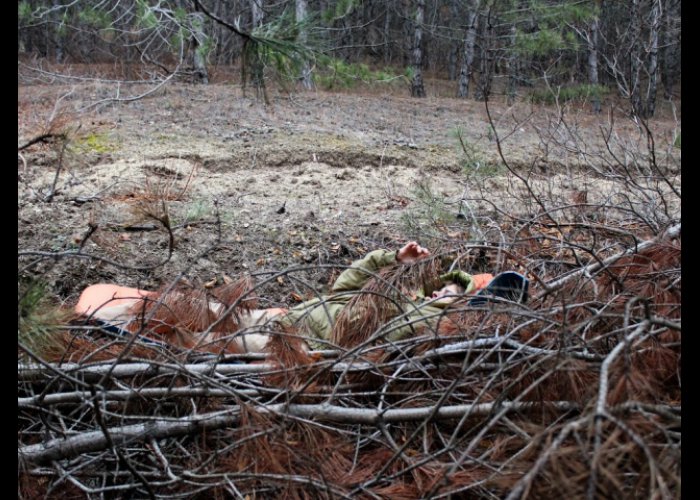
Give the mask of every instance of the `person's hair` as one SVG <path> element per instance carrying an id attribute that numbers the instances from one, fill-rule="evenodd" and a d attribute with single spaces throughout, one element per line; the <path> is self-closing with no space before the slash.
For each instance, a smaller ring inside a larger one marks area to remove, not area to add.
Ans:
<path id="1" fill-rule="evenodd" d="M 458 288 L 458 293 L 460 294 L 464 294 L 466 290 L 466 287 L 462 285 L 462 284 L 455 281 L 450 280 L 442 283 L 442 285 L 439 289 L 445 288 L 447 286 L 452 285 L 456 285 Z"/>

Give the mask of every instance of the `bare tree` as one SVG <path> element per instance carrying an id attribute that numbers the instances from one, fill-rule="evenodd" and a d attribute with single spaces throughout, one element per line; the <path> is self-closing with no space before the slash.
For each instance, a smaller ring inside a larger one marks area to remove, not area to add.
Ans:
<path id="1" fill-rule="evenodd" d="M 506 93 L 507 95 L 508 103 L 513 103 L 516 96 L 516 90 L 518 78 L 518 72 L 519 60 L 518 51 L 511 49 L 507 56 L 506 63 L 508 80 Z M 515 47 L 516 43 L 517 31 L 516 25 L 514 23 L 510 26 L 507 38 L 510 47 Z"/>
<path id="2" fill-rule="evenodd" d="M 480 26 L 481 34 L 480 38 L 481 42 L 480 61 L 479 67 L 480 74 L 476 97 L 478 99 L 486 100 L 490 96 L 495 67 L 495 41 L 494 24 L 495 20 L 494 2 L 487 2 L 484 11 L 479 14 L 483 19 Z"/>
<path id="3" fill-rule="evenodd" d="M 649 79 L 646 98 L 646 102 L 645 117 L 650 117 L 654 115 L 656 107 L 657 83 L 659 71 L 658 57 L 659 51 L 659 32 L 661 24 L 661 0 L 653 0 L 650 15 L 650 30 L 648 47 L 649 55 L 648 71 Z"/>
<path id="4" fill-rule="evenodd" d="M 253 28 L 254 29 L 262 25 L 264 17 L 264 0 L 249 0 L 250 4 L 251 12 L 251 20 Z"/>
<path id="5" fill-rule="evenodd" d="M 415 9 L 412 52 L 412 64 L 413 76 L 411 84 L 411 95 L 414 97 L 425 97 L 426 95 L 423 80 L 422 70 L 423 60 L 423 50 L 422 46 L 423 34 L 423 27 L 425 15 L 425 0 L 416 0 L 415 5 Z"/>
<path id="6" fill-rule="evenodd" d="M 329 59 L 351 64 L 392 64 L 399 75 L 409 68 L 412 75 L 411 95 L 424 95 L 423 73 L 427 68 L 450 79 L 457 79 L 456 96 L 484 98 L 491 91 L 493 81 L 511 100 L 518 94 L 518 86 L 540 83 L 545 70 L 551 86 L 593 87 L 591 98 L 594 111 L 599 111 L 602 86 L 614 87 L 623 98 L 630 99 L 636 114 L 649 117 L 655 112 L 657 87 L 662 82 L 666 99 L 671 97 L 680 75 L 680 0 L 627 0 L 623 2 L 596 0 L 454 0 L 428 3 L 424 0 L 374 2 L 339 0 L 281 2 L 214 0 L 179 0 L 106 2 L 102 0 L 21 0 L 19 8 L 18 46 L 21 54 L 50 59 L 52 63 L 110 63 L 122 70 L 121 79 L 161 82 L 177 69 L 175 77 L 207 82 L 210 63 L 232 65 L 248 63 L 252 82 L 275 74 L 271 62 L 280 63 L 305 89 L 313 86 L 312 70 L 324 71 L 323 60 L 308 58 L 290 63 L 274 57 L 261 62 L 244 54 L 249 34 L 271 39 L 283 33 L 281 45 L 267 45 L 267 50 L 286 49 L 292 43 L 304 48 L 322 39 Z M 37 62 L 30 67 L 44 71 Z M 26 64 L 32 57 L 22 57 Z M 579 34 L 573 41 L 572 31 Z"/>
<path id="7" fill-rule="evenodd" d="M 631 69 L 630 96 L 634 113 L 643 118 L 648 118 L 654 115 L 657 89 L 658 59 L 658 33 L 661 19 L 660 0 L 652 0 L 647 13 L 644 8 L 648 6 L 644 0 L 631 0 L 630 39 L 631 43 L 630 60 Z"/>
<path id="8" fill-rule="evenodd" d="M 385 64 L 389 64 L 391 60 L 391 39 L 392 39 L 390 30 L 392 18 L 390 5 L 385 5 L 383 32 L 384 41 L 383 42 L 383 59 Z"/>
<path id="9" fill-rule="evenodd" d="M 264 89 L 264 64 L 259 55 L 260 54 L 254 53 L 250 63 L 251 81 L 259 96 Z M 251 14 L 251 32 L 254 32 L 261 27 L 263 23 L 264 13 L 263 7 L 264 5 L 264 0 L 250 0 Z"/>
<path id="10" fill-rule="evenodd" d="M 60 0 L 52 0 L 53 13 L 52 14 L 52 20 L 56 27 L 54 40 L 55 48 L 55 62 L 58 64 L 62 63 L 64 58 L 64 54 L 63 31 L 64 33 L 63 23 L 61 19 L 60 4 Z"/>
<path id="11" fill-rule="evenodd" d="M 587 61 L 588 71 L 588 78 L 590 85 L 599 86 L 598 68 L 599 32 L 599 13 L 598 9 L 600 4 L 600 0 L 596 1 L 596 11 L 590 25 L 590 29 L 586 32 L 587 37 L 588 55 Z M 600 113 L 601 107 L 600 97 L 595 93 L 593 96 L 593 109 L 595 113 Z"/>
<path id="12" fill-rule="evenodd" d="M 680 0 L 667 0 L 663 13 L 663 62 L 662 79 L 664 87 L 664 95 L 666 99 L 671 99 L 674 94 L 674 88 L 678 80 L 680 71 L 680 23 L 681 17 L 680 12 L 681 4 Z"/>
<path id="13" fill-rule="evenodd" d="M 308 42 L 308 36 L 306 23 L 308 16 L 308 4 L 307 0 L 296 0 L 296 22 L 299 27 L 298 42 L 300 45 L 305 46 Z M 305 60 L 302 62 L 301 71 L 299 77 L 303 87 L 306 89 L 313 89 L 313 81 L 311 77 L 311 68 L 309 62 Z"/>
<path id="14" fill-rule="evenodd" d="M 464 45 L 463 58 L 460 70 L 457 96 L 465 98 L 469 96 L 469 86 L 472 75 L 472 67 L 474 60 L 474 55 L 479 16 L 480 0 L 471 0 L 468 7 L 467 22 L 464 39 Z"/>
<path id="15" fill-rule="evenodd" d="M 457 80 L 458 74 L 458 60 L 460 52 L 460 41 L 456 40 L 450 40 L 449 44 L 448 59 L 447 63 L 448 69 L 448 78 L 450 81 Z M 447 23 L 451 31 L 454 30 L 456 31 L 461 24 L 460 22 L 462 17 L 459 2 L 454 1 L 449 4 L 450 17 Z"/>
<path id="16" fill-rule="evenodd" d="M 206 61 L 206 55 L 208 50 L 207 43 L 208 38 L 204 30 L 204 14 L 197 10 L 192 15 L 190 19 L 190 28 L 191 36 L 190 40 L 193 64 L 193 69 L 195 77 L 195 81 L 205 84 L 209 83 L 208 71 Z"/>

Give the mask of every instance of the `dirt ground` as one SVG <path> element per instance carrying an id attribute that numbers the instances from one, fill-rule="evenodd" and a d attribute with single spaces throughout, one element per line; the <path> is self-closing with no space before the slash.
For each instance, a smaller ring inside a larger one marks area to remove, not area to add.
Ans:
<path id="1" fill-rule="evenodd" d="M 554 202 L 571 205 L 585 191 L 588 202 L 613 197 L 615 188 L 596 172 L 596 152 L 605 147 L 602 139 L 612 115 L 593 116 L 583 108 L 568 108 L 563 121 L 556 109 L 494 103 L 490 110 L 512 172 L 502 165 L 484 103 L 444 98 L 413 99 L 386 95 L 349 95 L 314 92 L 273 96 L 269 107 L 231 85 L 194 86 L 175 83 L 134 102 L 95 102 L 115 96 L 116 86 L 83 84 L 73 86 L 45 85 L 19 86 L 18 145 L 46 131 L 46 123 L 53 123 L 52 132 L 66 131 L 70 139 L 61 157 L 59 142 L 39 143 L 21 151 L 18 160 L 18 264 L 21 280 L 40 279 L 66 304 L 72 303 L 85 285 L 96 282 L 111 282 L 154 289 L 180 278 L 206 284 L 250 272 L 263 277 L 291 266 L 307 266 L 307 279 L 326 284 L 333 273 L 325 264 L 346 264 L 374 247 L 395 247 L 413 237 L 430 246 L 489 239 L 489 229 L 499 226 L 503 211 L 513 212 L 530 196 L 514 172 L 523 175 Z M 663 148 L 679 129 L 679 119 L 666 109 L 652 124 L 662 162 L 678 161 L 673 150 Z M 617 143 L 637 146 L 646 140 L 637 127 L 618 110 L 613 116 Z M 306 294 L 304 284 L 279 279 L 272 297 L 280 304 Z M 147 91 L 148 87 L 119 88 L 121 98 Z M 170 237 L 162 221 L 171 226 L 173 252 L 169 255 Z M 461 132 L 465 149 L 456 136 Z M 70 255 L 81 247 L 81 256 Z"/>

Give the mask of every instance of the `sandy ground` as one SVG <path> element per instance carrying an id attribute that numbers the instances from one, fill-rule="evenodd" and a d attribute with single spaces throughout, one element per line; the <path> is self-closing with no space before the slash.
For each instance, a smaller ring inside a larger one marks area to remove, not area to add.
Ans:
<path id="1" fill-rule="evenodd" d="M 503 212 L 515 213 L 533 198 L 520 177 L 553 204 L 614 202 L 621 191 L 599 156 L 611 115 L 595 117 L 580 109 L 570 108 L 562 121 L 556 110 L 493 104 L 491 111 L 511 171 L 502 164 L 483 103 L 450 99 L 414 99 L 389 96 L 360 96 L 314 93 L 274 97 L 268 107 L 229 85 L 171 85 L 149 97 L 129 103 L 90 105 L 115 93 L 112 86 L 81 85 L 76 87 L 28 86 L 19 87 L 19 145 L 39 134 L 56 108 L 56 122 L 71 135 L 58 176 L 58 147 L 42 143 L 23 150 L 18 162 L 18 238 L 20 279 L 39 278 L 69 304 L 86 284 L 105 281 L 156 289 L 179 277 L 204 283 L 247 272 L 264 273 L 295 266 L 317 267 L 307 278 L 325 284 L 332 273 L 317 264 L 348 263 L 376 246 L 395 247 L 410 238 L 419 238 L 426 244 L 439 245 L 449 240 L 488 239 L 488 228 L 499 226 Z M 660 162 L 679 165 L 679 153 L 662 145 L 672 140 L 677 123 L 668 116 L 652 123 Z M 620 119 L 611 136 L 621 155 L 646 142 L 633 123 Z M 83 253 L 103 258 L 52 257 L 36 262 L 37 252 L 71 252 L 82 246 Z M 169 234 L 159 220 L 167 215 L 175 247 L 169 257 Z M 636 200 L 640 210 L 656 210 L 654 198 Z M 294 285 L 279 288 L 278 300 L 284 302 Z M 657 186 L 640 171 L 640 182 Z M 456 137 L 460 130 L 467 152 Z M 125 96 L 140 89 L 122 89 Z"/>

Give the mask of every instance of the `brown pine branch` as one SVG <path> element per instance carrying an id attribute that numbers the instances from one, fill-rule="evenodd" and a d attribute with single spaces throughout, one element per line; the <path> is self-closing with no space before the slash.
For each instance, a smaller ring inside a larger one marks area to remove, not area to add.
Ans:
<path id="1" fill-rule="evenodd" d="M 37 143 L 50 143 L 53 139 L 57 139 L 65 141 L 67 139 L 67 135 L 64 133 L 45 133 L 37 136 L 31 139 L 18 147 L 18 151 L 22 151 Z"/>
<path id="2" fill-rule="evenodd" d="M 21 464 L 42 464 L 57 460 L 72 458 L 82 454 L 102 451 L 111 446 L 119 446 L 168 437 L 197 434 L 207 431 L 235 426 L 239 423 L 241 407 L 237 406 L 223 412 L 215 412 L 165 421 L 153 420 L 143 423 L 109 428 L 106 433 L 102 430 L 85 432 L 66 438 L 58 438 L 43 443 L 28 445 L 18 448 L 18 459 Z M 259 413 L 319 421 L 352 424 L 376 424 L 380 422 L 402 422 L 421 421 L 429 416 L 437 420 L 448 420 L 462 417 L 467 414 L 472 415 L 490 415 L 497 407 L 500 411 L 519 412 L 542 408 L 540 404 L 528 402 L 507 402 L 468 404 L 443 406 L 437 409 L 433 407 L 392 409 L 386 410 L 367 408 L 349 408 L 325 403 L 317 404 L 286 404 L 260 405 L 255 409 Z M 565 412 L 577 409 L 578 405 L 565 401 L 547 402 L 548 408 L 555 408 L 560 411 Z"/>

